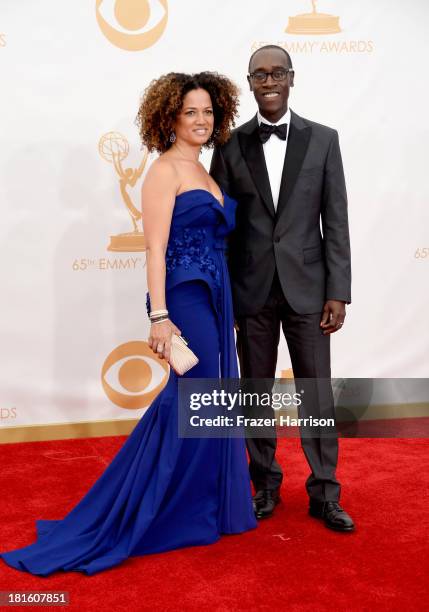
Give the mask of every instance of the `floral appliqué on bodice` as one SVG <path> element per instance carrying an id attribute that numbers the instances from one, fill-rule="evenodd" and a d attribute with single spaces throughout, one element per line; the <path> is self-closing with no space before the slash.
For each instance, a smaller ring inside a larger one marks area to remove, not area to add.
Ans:
<path id="1" fill-rule="evenodd" d="M 200 269 L 204 273 L 208 272 L 212 277 L 216 288 L 219 289 L 221 282 L 219 268 L 214 259 L 210 254 L 210 248 L 207 242 L 207 231 L 203 228 L 194 228 L 186 227 L 176 231 L 170 238 L 165 255 L 166 265 L 166 274 L 173 272 L 179 266 L 184 266 L 185 269 L 189 269 L 195 263 Z M 148 313 L 150 312 L 150 302 L 149 293 L 147 293 L 146 305 Z"/>

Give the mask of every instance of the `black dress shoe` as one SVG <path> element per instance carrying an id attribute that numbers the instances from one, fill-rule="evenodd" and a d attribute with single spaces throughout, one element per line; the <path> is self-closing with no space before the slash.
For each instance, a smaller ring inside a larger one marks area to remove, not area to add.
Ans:
<path id="1" fill-rule="evenodd" d="M 258 491 L 254 497 L 253 500 L 254 509 L 256 518 L 259 519 L 268 518 L 272 516 L 275 506 L 279 503 L 280 499 L 279 491 L 278 489 L 272 490 L 263 489 Z"/>
<path id="2" fill-rule="evenodd" d="M 322 502 L 314 500 L 310 500 L 309 513 L 312 517 L 324 520 L 326 526 L 331 529 L 342 532 L 351 532 L 355 530 L 355 526 L 352 519 L 337 502 L 328 501 Z"/>
<path id="3" fill-rule="evenodd" d="M 256 508 L 260 505 L 263 505 L 264 503 L 264 494 L 265 492 L 262 488 L 260 491 L 259 489 L 253 497 L 253 504 L 256 512 Z"/>

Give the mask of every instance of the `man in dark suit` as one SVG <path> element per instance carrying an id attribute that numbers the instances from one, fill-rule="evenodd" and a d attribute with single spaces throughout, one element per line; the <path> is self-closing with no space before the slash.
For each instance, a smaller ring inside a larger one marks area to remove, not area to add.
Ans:
<path id="1" fill-rule="evenodd" d="M 335 130 L 300 117 L 288 108 L 289 89 L 294 86 L 294 72 L 289 54 L 281 47 L 269 45 L 257 50 L 250 58 L 248 82 L 258 106 L 258 113 L 249 121 L 233 131 L 231 139 L 222 147 L 215 149 L 210 172 L 223 189 L 238 202 L 235 230 L 229 238 L 228 259 L 233 295 L 241 376 L 246 379 L 274 379 L 281 326 L 287 342 L 295 379 L 306 379 L 306 398 L 299 417 L 335 418 L 330 376 L 330 335 L 342 327 L 345 317 L 345 305 L 351 302 L 351 272 L 346 189 L 338 137 Z M 301 429 L 301 444 L 312 472 L 306 482 L 310 515 L 323 520 L 328 527 L 343 532 L 354 531 L 354 522 L 339 504 L 340 486 L 335 474 L 338 454 L 338 435 L 304 434 Z M 268 438 L 247 438 L 251 476 L 256 492 L 254 503 L 256 517 L 270 517 L 278 500 L 283 471 L 275 458 L 276 438 L 274 430 Z"/>

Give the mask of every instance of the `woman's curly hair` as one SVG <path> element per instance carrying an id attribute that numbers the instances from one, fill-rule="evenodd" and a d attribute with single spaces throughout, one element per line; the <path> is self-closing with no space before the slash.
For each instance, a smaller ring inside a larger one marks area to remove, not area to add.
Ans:
<path id="1" fill-rule="evenodd" d="M 238 111 L 238 87 L 228 78 L 215 72 L 205 72 L 190 74 L 170 72 L 152 81 L 144 91 L 136 119 L 142 143 L 151 151 L 165 152 L 171 145 L 170 138 L 175 120 L 183 105 L 183 99 L 189 91 L 200 88 L 206 90 L 210 96 L 213 108 L 214 118 L 214 128 L 209 140 L 204 144 L 205 148 L 224 144 L 229 138 L 231 129 L 235 126 L 235 121 Z"/>

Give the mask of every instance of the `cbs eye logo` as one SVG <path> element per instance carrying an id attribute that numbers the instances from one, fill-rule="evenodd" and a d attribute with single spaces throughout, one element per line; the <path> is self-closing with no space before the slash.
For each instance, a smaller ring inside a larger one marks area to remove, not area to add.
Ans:
<path id="1" fill-rule="evenodd" d="M 168 7 L 167 0 L 96 0 L 96 16 L 100 29 L 109 41 L 116 46 L 127 51 L 141 51 L 153 45 L 160 38 L 164 31 L 168 20 Z"/>
<path id="2" fill-rule="evenodd" d="M 149 405 L 166 385 L 168 378 L 169 367 L 166 361 L 158 359 L 146 342 L 142 341 L 132 341 L 118 346 L 108 355 L 102 367 L 101 378 L 103 389 L 110 400 L 119 407 L 127 409 L 140 409 Z"/>

